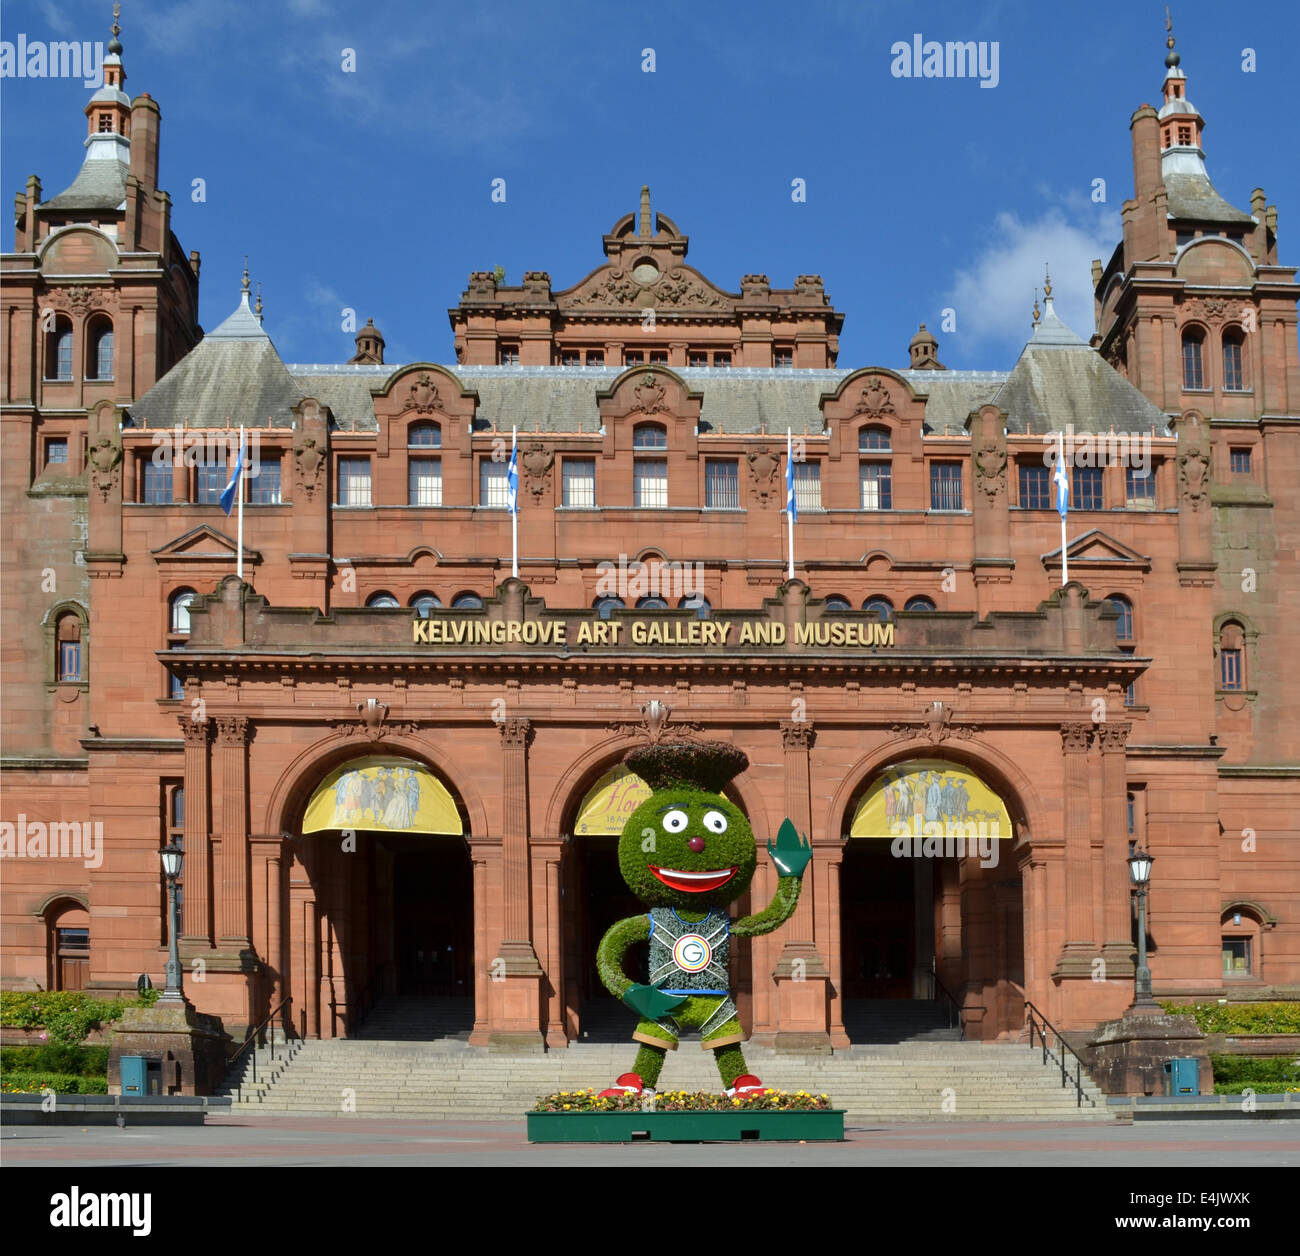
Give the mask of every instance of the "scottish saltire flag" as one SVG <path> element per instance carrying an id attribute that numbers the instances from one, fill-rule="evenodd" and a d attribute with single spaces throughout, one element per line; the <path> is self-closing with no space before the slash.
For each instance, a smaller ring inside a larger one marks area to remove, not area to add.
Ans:
<path id="1" fill-rule="evenodd" d="M 517 457 L 517 434 L 512 430 L 512 450 L 507 472 L 507 503 L 509 511 L 513 514 L 517 514 L 518 472 Z"/>
<path id="2" fill-rule="evenodd" d="M 221 494 L 219 500 L 224 513 L 229 516 L 236 499 L 244 468 L 245 456 L 245 436 L 241 427 L 239 452 L 236 465 L 227 484 Z"/>
<path id="3" fill-rule="evenodd" d="M 787 492 L 786 509 L 790 516 L 792 522 L 797 520 L 797 507 L 795 493 L 792 446 L 792 434 L 788 428 L 787 437 L 787 461 L 786 484 Z"/>
<path id="4" fill-rule="evenodd" d="M 1066 471 L 1063 447 L 1063 439 L 1058 435 L 1058 457 L 1053 479 L 1056 489 L 1056 508 L 1063 522 L 1068 514 L 1069 492 L 1069 483 Z"/>

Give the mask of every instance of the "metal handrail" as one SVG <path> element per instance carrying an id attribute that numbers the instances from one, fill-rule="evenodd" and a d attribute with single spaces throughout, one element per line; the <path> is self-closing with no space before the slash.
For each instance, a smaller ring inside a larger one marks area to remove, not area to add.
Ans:
<path id="1" fill-rule="evenodd" d="M 932 967 L 930 975 L 934 986 L 943 1000 L 936 1000 L 945 1003 L 948 1011 L 950 1028 L 958 1027 L 960 1037 L 964 1040 L 964 1025 L 961 1006 L 948 989 L 944 986 L 937 973 L 937 969 Z"/>
<path id="2" fill-rule="evenodd" d="M 1082 1085 L 1083 1060 L 1068 1044 L 1060 1033 L 1030 1001 L 1024 1000 L 1029 1025 L 1030 1037 L 1029 1045 L 1033 1050 L 1035 1030 L 1040 1035 L 1042 1043 L 1042 1062 L 1045 1067 L 1051 1059 L 1055 1063 L 1056 1057 L 1048 1045 L 1047 1030 L 1052 1031 L 1060 1047 L 1061 1086 L 1066 1087 L 1068 1082 L 1066 1053 L 1074 1058 L 1075 1064 L 1073 1083 L 1076 1093 L 1076 1107 L 1082 1107 L 1084 1092 Z"/>
<path id="3" fill-rule="evenodd" d="M 228 1058 L 226 1062 L 226 1069 L 228 1073 L 239 1057 L 257 1038 L 276 1016 L 279 1011 L 292 1003 L 292 996 L 286 996 L 257 1027 L 251 1030 L 247 1038 Z M 252 1063 L 252 1081 L 256 1085 L 256 1048 L 249 1058 Z M 270 1044 L 271 1059 L 274 1059 L 275 1049 L 274 1035 L 270 1035 Z"/>

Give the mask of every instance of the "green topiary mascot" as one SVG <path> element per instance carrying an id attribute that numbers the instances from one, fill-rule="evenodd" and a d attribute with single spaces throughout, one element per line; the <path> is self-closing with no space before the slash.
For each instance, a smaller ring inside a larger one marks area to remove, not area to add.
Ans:
<path id="1" fill-rule="evenodd" d="M 598 948 L 597 965 L 604 986 L 642 1016 L 632 1037 L 641 1043 L 633 1068 L 601 1095 L 612 1096 L 655 1090 L 667 1049 L 676 1049 L 681 1029 L 698 1029 L 705 1049 L 713 1051 L 728 1096 L 761 1089 L 762 1083 L 747 1071 L 740 1044 L 744 1037 L 730 989 L 730 936 L 756 936 L 774 931 L 794 913 L 812 848 L 787 818 L 781 826 L 776 845 L 767 847 L 779 874 L 776 895 L 762 912 L 732 921 L 726 908 L 748 889 L 757 864 L 755 838 L 745 815 L 719 791 L 749 764 L 745 753 L 727 742 L 676 742 L 657 743 L 628 753 L 624 761 L 654 792 L 629 818 L 619 839 L 619 869 L 634 894 L 651 908 L 647 914 L 618 921 L 605 934 Z M 650 943 L 648 984 L 632 981 L 622 968 L 628 946 L 647 938 Z"/>

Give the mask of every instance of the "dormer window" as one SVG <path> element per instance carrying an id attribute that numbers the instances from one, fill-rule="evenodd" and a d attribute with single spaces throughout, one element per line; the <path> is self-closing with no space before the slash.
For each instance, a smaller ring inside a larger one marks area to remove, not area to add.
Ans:
<path id="1" fill-rule="evenodd" d="M 668 444 L 666 429 L 656 424 L 643 423 L 636 426 L 633 435 L 633 449 L 666 449 Z"/>

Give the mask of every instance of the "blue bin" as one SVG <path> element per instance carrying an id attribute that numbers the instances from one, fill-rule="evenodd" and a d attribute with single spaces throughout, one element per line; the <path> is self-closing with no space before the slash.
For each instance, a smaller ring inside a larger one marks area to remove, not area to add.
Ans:
<path id="1" fill-rule="evenodd" d="M 123 1055 L 120 1060 L 121 1094 L 125 1096 L 161 1095 L 162 1067 L 162 1059 L 134 1055 Z"/>
<path id="2" fill-rule="evenodd" d="M 1199 1061 L 1195 1058 L 1176 1058 L 1166 1062 L 1163 1067 L 1164 1075 L 1164 1094 L 1168 1096 L 1189 1095 L 1199 1095 Z"/>

